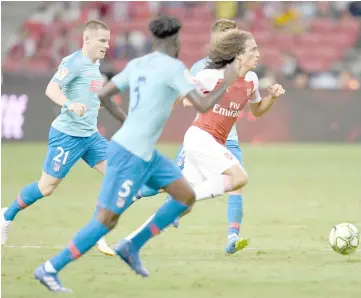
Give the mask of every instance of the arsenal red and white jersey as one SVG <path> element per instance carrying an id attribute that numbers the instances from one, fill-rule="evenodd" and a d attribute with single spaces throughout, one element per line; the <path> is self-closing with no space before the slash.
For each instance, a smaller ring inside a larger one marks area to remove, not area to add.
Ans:
<path id="1" fill-rule="evenodd" d="M 260 102 L 261 100 L 258 87 L 258 78 L 255 73 L 250 71 L 244 78 L 240 78 L 228 88 L 222 99 L 210 110 L 206 113 L 202 114 L 198 114 L 192 125 L 200 128 L 211 134 L 217 141 L 223 145 L 226 141 L 228 136 L 240 113 L 248 102 L 255 103 Z M 204 93 L 208 93 L 222 83 L 224 76 L 224 70 L 206 69 L 197 74 L 195 77 L 195 82 L 198 88 Z"/>

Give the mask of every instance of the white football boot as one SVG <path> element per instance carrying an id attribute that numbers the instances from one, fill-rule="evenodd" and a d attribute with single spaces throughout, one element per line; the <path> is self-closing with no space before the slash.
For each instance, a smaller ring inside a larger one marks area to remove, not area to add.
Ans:
<path id="1" fill-rule="evenodd" d="M 108 256 L 115 256 L 115 254 L 114 250 L 110 248 L 105 239 L 105 237 L 100 238 L 96 244 L 96 248 L 98 249 L 98 251 Z"/>

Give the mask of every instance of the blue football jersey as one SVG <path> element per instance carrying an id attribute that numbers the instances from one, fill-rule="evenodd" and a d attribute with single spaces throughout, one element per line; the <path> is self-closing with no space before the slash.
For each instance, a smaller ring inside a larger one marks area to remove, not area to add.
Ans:
<path id="1" fill-rule="evenodd" d="M 54 76 L 51 81 L 55 82 L 59 84 L 65 96 L 72 102 L 81 103 L 85 104 L 88 108 L 84 115 L 80 117 L 75 113 L 70 111 L 64 107 L 61 110 L 61 114 L 53 121 L 52 126 L 61 132 L 72 136 L 87 137 L 97 132 L 97 120 L 100 103 L 97 93 L 103 86 L 103 80 L 99 68 L 99 61 L 93 63 L 80 50 L 64 58 L 59 66 L 57 73 Z"/>
<path id="2" fill-rule="evenodd" d="M 130 98 L 128 115 L 122 127 L 115 134 L 112 139 L 132 153 L 146 161 L 148 161 L 152 158 L 154 147 L 158 140 L 171 113 L 175 101 L 180 94 L 185 95 L 195 88 L 188 71 L 183 63 L 179 60 L 160 52 L 154 52 L 142 57 L 130 61 L 124 70 L 120 73 L 112 78 L 112 82 L 122 91 L 129 88 Z"/>

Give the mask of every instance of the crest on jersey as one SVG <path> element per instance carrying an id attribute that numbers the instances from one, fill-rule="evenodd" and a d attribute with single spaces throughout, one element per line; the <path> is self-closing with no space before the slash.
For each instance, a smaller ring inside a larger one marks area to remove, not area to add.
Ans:
<path id="1" fill-rule="evenodd" d="M 60 80 L 62 80 L 67 76 L 69 72 L 67 68 L 65 67 L 61 67 L 63 68 L 60 68 L 56 74 L 56 76 L 55 77 Z"/>
<path id="2" fill-rule="evenodd" d="M 58 163 L 54 163 L 54 164 L 53 168 L 55 172 L 58 172 L 60 169 L 61 165 Z"/>
<path id="3" fill-rule="evenodd" d="M 94 93 L 98 93 L 98 91 L 102 88 L 103 84 L 103 81 L 101 80 L 91 80 L 90 82 L 90 86 L 89 91 Z"/>
<path id="4" fill-rule="evenodd" d="M 125 199 L 123 197 L 119 197 L 116 203 L 116 206 L 119 208 L 123 208 L 125 204 Z"/>

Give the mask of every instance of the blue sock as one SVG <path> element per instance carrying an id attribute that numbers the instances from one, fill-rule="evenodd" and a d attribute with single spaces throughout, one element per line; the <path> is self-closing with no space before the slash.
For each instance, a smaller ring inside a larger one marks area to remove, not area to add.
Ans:
<path id="1" fill-rule="evenodd" d="M 228 234 L 236 234 L 238 235 L 240 230 L 240 226 L 242 222 L 243 216 L 243 199 L 241 195 L 229 195 L 228 202 Z"/>
<path id="2" fill-rule="evenodd" d="M 24 187 L 21 191 L 17 198 L 11 205 L 4 214 L 4 216 L 5 220 L 9 221 L 13 221 L 16 216 L 18 212 L 22 210 L 36 202 L 37 200 L 43 197 L 43 195 L 40 190 L 38 186 L 38 181 L 35 182 Z"/>
<path id="3" fill-rule="evenodd" d="M 143 197 L 150 197 L 158 194 L 159 192 L 159 190 L 156 190 L 151 188 L 146 185 L 143 185 L 140 189 L 135 197 L 138 199 L 139 199 Z"/>
<path id="4" fill-rule="evenodd" d="M 158 210 L 155 214 L 151 221 L 138 233 L 134 236 L 131 240 L 134 246 L 139 249 L 152 237 L 157 235 L 165 228 L 169 225 L 178 217 L 189 208 L 189 206 L 177 201 L 173 199 L 163 204 Z"/>
<path id="5" fill-rule="evenodd" d="M 78 258 L 85 253 L 95 245 L 98 240 L 109 232 L 109 228 L 108 228 L 96 219 L 94 217 L 83 229 L 78 232 L 68 246 L 56 256 L 50 260 L 51 263 L 57 272 L 65 267 L 69 263 Z"/>

